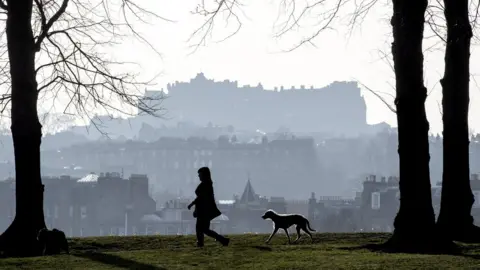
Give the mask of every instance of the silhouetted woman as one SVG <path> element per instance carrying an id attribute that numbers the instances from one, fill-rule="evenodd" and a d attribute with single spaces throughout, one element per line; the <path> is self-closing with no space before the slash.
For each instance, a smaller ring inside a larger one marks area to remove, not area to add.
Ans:
<path id="1" fill-rule="evenodd" d="M 216 205 L 213 188 L 213 184 L 210 171 L 208 167 L 203 167 L 198 170 L 198 172 L 200 183 L 195 191 L 196 198 L 188 207 L 189 210 L 195 204 L 195 209 L 193 215 L 197 219 L 196 224 L 197 247 L 203 247 L 204 243 L 204 234 L 215 239 L 223 245 L 228 247 L 229 239 L 221 235 L 210 229 L 210 221 L 222 214 Z"/>

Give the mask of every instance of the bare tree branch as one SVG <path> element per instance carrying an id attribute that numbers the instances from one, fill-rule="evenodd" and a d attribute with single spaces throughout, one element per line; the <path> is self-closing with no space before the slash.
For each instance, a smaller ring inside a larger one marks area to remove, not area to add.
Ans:
<path id="1" fill-rule="evenodd" d="M 199 47 L 206 44 L 207 38 L 213 31 L 215 21 L 216 17 L 220 14 L 226 15 L 227 23 L 233 18 L 238 25 L 233 32 L 226 36 L 227 37 L 222 38 L 220 42 L 225 41 L 239 32 L 242 26 L 241 20 L 237 14 L 237 12 L 241 12 L 240 8 L 242 5 L 239 0 L 213 0 L 213 7 L 209 7 L 205 2 L 205 0 L 201 0 L 201 2 L 192 13 L 202 16 L 206 18 L 205 22 L 197 29 L 195 30 L 187 41 L 189 43 L 195 38 L 199 35 L 199 41 L 194 43 L 195 44 L 191 46 L 193 49 L 192 53 L 196 52 Z"/>
<path id="2" fill-rule="evenodd" d="M 386 93 L 381 92 L 373 90 L 369 87 L 362 83 L 358 80 L 355 79 L 358 83 L 371 93 L 373 94 L 385 104 L 390 111 L 396 114 L 396 109 L 387 101 L 378 93 L 381 93 L 389 95 L 393 98 L 394 98 L 393 95 Z"/>
<path id="3" fill-rule="evenodd" d="M 53 107 L 63 105 L 62 111 L 66 114 L 93 119 L 92 112 L 112 114 L 137 115 L 135 108 L 142 113 L 162 118 L 163 108 L 159 105 L 164 97 L 143 98 L 143 89 L 152 84 L 153 78 L 149 80 L 139 80 L 138 65 L 124 61 L 114 60 L 114 57 L 107 54 L 114 47 L 121 44 L 127 38 L 131 37 L 145 45 L 157 55 L 162 56 L 138 29 L 138 24 L 147 24 L 149 19 L 171 21 L 129 0 L 34 0 L 32 23 L 35 38 L 36 64 L 36 73 L 40 100 L 49 98 L 53 99 Z M 8 56 L 6 46 L 4 29 L 0 33 L 0 90 L 0 114 L 9 106 L 10 92 L 10 81 Z M 4 1 L 0 0 L 0 8 L 8 11 Z M 6 22 L 0 16 L 0 23 Z M 64 102 L 59 101 L 66 98 Z"/>
<path id="4" fill-rule="evenodd" d="M 347 16 L 348 20 L 349 34 L 351 34 L 356 27 L 360 26 L 371 11 L 374 8 L 379 4 L 380 0 L 306 0 L 302 1 L 294 0 L 279 0 L 279 6 L 280 8 L 276 23 L 278 28 L 273 37 L 280 38 L 291 32 L 294 32 L 302 28 L 302 24 L 309 19 L 313 19 L 315 23 L 309 27 L 314 31 L 285 51 L 289 52 L 299 48 L 306 44 L 314 45 L 314 40 L 318 38 L 322 32 L 333 29 L 332 25 L 339 20 L 341 16 Z M 202 32 L 200 42 L 196 44 L 196 49 L 201 44 L 205 44 L 207 37 L 212 35 L 215 21 L 219 14 L 223 12 L 228 12 L 227 20 L 233 17 L 240 26 L 241 22 L 236 14 L 243 11 L 240 9 L 227 8 L 232 6 L 239 7 L 238 0 L 202 0 L 193 13 L 199 15 L 206 17 L 205 23 L 192 34 L 192 38 Z M 426 23 L 432 32 L 434 37 L 438 38 L 440 42 L 434 44 L 430 49 L 434 49 L 437 45 L 446 43 L 446 24 L 444 16 L 444 8 L 442 0 L 432 0 L 427 8 L 426 18 Z M 480 1 L 471 0 L 469 8 L 472 28 L 476 30 L 476 26 L 479 22 Z M 239 28 L 229 36 L 236 34 L 240 28 Z M 478 38 L 480 36 L 475 34 L 473 35 Z M 343 11 L 342 15 L 339 11 Z"/>
<path id="5" fill-rule="evenodd" d="M 306 14 L 315 13 L 315 17 L 319 18 L 314 27 L 315 31 L 290 48 L 285 51 L 287 52 L 291 52 L 301 47 L 306 44 L 314 45 L 314 41 L 320 34 L 326 30 L 332 29 L 331 26 L 338 17 L 339 10 L 350 0 L 336 0 L 332 1 L 324 0 L 316 0 L 311 4 L 307 4 L 301 11 L 299 15 L 296 15 L 295 0 L 282 0 L 285 4 L 282 6 L 286 7 L 293 6 L 292 10 L 285 9 L 285 14 L 288 14 L 286 20 L 280 30 L 275 36 L 276 38 L 280 38 L 294 29 L 298 29 L 301 27 L 300 22 L 305 16 Z M 333 3 L 332 7 L 327 6 L 328 3 Z M 314 9 L 320 9 L 317 11 Z"/>
<path id="6" fill-rule="evenodd" d="M 426 22 L 430 30 L 433 32 L 436 37 L 442 41 L 442 45 L 444 45 L 446 41 L 447 30 L 445 17 L 444 16 L 444 6 L 442 0 L 432 0 L 432 1 L 427 8 Z M 480 35 L 478 35 L 478 29 L 480 5 L 480 1 L 472 0 L 469 3 L 469 16 L 471 25 L 474 32 L 472 44 L 479 42 Z"/>
<path id="7" fill-rule="evenodd" d="M 43 4 L 43 0 L 35 0 L 35 2 L 41 18 L 41 32 L 35 44 L 36 49 L 37 53 L 39 51 L 43 41 L 48 34 L 48 33 L 50 29 L 53 25 L 65 12 L 67 8 L 69 1 L 70 0 L 64 0 L 62 1 L 62 5 L 60 7 L 48 21 L 47 23 L 47 19 L 45 13 L 45 7 Z"/>
<path id="8" fill-rule="evenodd" d="M 437 101 L 437 105 L 440 115 L 443 116 L 443 112 L 442 107 L 439 101 Z"/>
<path id="9" fill-rule="evenodd" d="M 313 33 L 304 38 L 285 52 L 290 52 L 299 48 L 306 44 L 315 46 L 314 41 L 322 33 L 330 29 L 339 17 L 339 13 L 341 9 L 353 8 L 349 16 L 349 23 L 350 35 L 356 27 L 362 24 L 366 17 L 375 6 L 378 5 L 379 0 L 307 0 L 303 1 L 291 0 L 280 0 L 279 6 L 280 8 L 276 24 L 282 17 L 286 18 L 278 25 L 279 27 L 274 36 L 276 38 L 280 38 L 290 32 L 294 32 L 302 28 L 301 23 L 308 19 L 309 15 L 315 18 L 316 22 Z M 425 17 L 425 22 L 433 35 L 424 37 L 426 40 L 434 38 L 437 39 L 424 49 L 425 52 L 433 51 L 446 43 L 446 21 L 444 17 L 444 9 L 443 0 L 433 0 L 429 3 Z M 213 0 L 211 4 L 216 4 L 216 7 L 206 10 L 205 0 L 202 0 L 201 3 L 194 14 L 203 15 L 207 18 L 204 24 L 193 33 L 192 37 L 203 31 L 201 43 L 205 43 L 207 36 L 212 35 L 213 30 L 216 17 L 227 4 L 226 0 Z M 474 33 L 474 39 L 478 42 L 477 25 L 479 23 L 480 1 L 471 1 L 469 2 L 470 19 Z M 378 91 L 374 91 L 369 87 L 357 80 L 356 81 L 362 86 L 378 98 L 387 106 L 390 111 L 396 113 L 395 108 L 380 95 Z M 381 59 L 386 61 L 393 72 L 394 70 L 393 65 L 389 60 L 391 57 L 391 52 L 382 54 Z M 233 9 L 226 9 L 228 13 L 238 19 Z M 234 0 L 230 0 L 229 3 L 238 3 Z M 429 97 L 435 87 L 428 93 Z M 237 22 L 241 25 L 241 21 Z"/>

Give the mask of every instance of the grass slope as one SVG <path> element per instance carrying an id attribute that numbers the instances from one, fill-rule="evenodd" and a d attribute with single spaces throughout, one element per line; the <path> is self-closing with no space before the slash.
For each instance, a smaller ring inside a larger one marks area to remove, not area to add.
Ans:
<path id="1" fill-rule="evenodd" d="M 473 245 L 465 246 L 463 255 L 420 255 L 375 253 L 358 247 L 370 243 L 380 243 L 388 238 L 389 234 L 315 234 L 313 243 L 306 237 L 297 244 L 288 246 L 285 235 L 276 235 L 269 245 L 263 244 L 268 235 L 241 235 L 231 236 L 231 243 L 230 247 L 223 247 L 208 238 L 205 248 L 201 249 L 195 247 L 195 238 L 191 236 L 156 236 L 75 238 L 70 240 L 71 255 L 62 255 L 20 259 L 0 259 L 0 269 L 194 269 L 319 269 L 452 269 L 480 268 L 480 245 Z"/>

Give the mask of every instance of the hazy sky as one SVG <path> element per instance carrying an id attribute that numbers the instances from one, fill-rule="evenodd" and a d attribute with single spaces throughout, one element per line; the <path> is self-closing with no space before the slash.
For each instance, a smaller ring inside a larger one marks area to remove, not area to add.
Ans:
<path id="1" fill-rule="evenodd" d="M 279 40 L 273 37 L 275 31 L 273 27 L 278 15 L 279 0 L 259 1 L 244 1 L 243 11 L 245 15 L 239 14 L 243 24 L 239 33 L 224 42 L 217 42 L 233 31 L 237 25 L 231 18 L 228 30 L 224 29 L 225 16 L 219 15 L 216 25 L 206 47 L 201 47 L 193 54 L 189 55 L 193 41 L 187 44 L 187 39 L 204 21 L 203 17 L 191 13 L 199 1 L 185 1 L 159 0 L 155 1 L 143 0 L 153 11 L 177 22 L 171 23 L 151 20 L 151 26 L 142 26 L 141 31 L 162 54 L 163 58 L 159 57 L 150 50 L 126 40 L 123 46 L 115 51 L 115 56 L 139 62 L 146 75 L 152 75 L 160 71 L 164 74 L 156 80 L 157 86 L 149 88 L 161 89 L 169 82 L 190 80 L 197 72 L 204 72 L 207 77 L 217 80 L 237 80 L 241 84 L 256 85 L 261 82 L 267 90 L 282 85 L 286 87 L 304 85 L 322 87 L 336 80 L 351 80 L 355 78 L 375 90 L 393 94 L 394 74 L 389 66 L 381 57 L 379 51 L 390 52 L 391 34 L 389 19 L 392 13 L 387 1 L 381 2 L 372 10 L 363 23 L 352 35 L 348 35 L 347 20 L 337 21 L 331 26 L 337 30 L 326 31 L 314 40 L 316 47 L 306 45 L 292 52 L 280 52 L 290 48 L 321 26 L 315 25 L 315 11 L 308 16 L 302 31 L 294 30 Z M 431 93 L 427 101 L 427 108 L 432 132 L 441 132 L 441 117 L 439 109 L 441 102 L 441 88 L 437 84 L 443 73 L 443 51 L 427 52 L 425 59 L 426 71 L 425 79 L 427 87 Z M 391 112 L 373 95 L 367 91 L 363 91 L 368 106 L 367 117 L 369 124 L 384 121 L 396 126 L 395 114 Z M 470 123 L 475 130 L 480 131 L 479 110 L 475 105 L 479 103 L 479 90 L 472 79 Z M 480 66 L 476 60 L 480 57 L 473 47 L 471 63 L 472 74 L 477 73 Z M 393 97 L 384 95 L 387 100 L 393 103 Z M 284 15 L 279 21 L 286 20 Z"/>

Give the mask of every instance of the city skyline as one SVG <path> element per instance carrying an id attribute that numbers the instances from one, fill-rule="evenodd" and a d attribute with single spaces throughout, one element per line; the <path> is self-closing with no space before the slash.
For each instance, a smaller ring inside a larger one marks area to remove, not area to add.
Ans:
<path id="1" fill-rule="evenodd" d="M 198 2 L 187 3 L 156 1 L 140 1 L 138 4 L 174 22 L 146 18 L 148 24 L 139 24 L 138 20 L 133 23 L 161 56 L 134 38 L 123 38 L 120 45 L 102 48 L 101 52 L 108 52 L 110 59 L 137 63 L 135 72 L 141 74 L 140 78 L 147 79 L 155 78 L 150 85 L 141 89 L 160 89 L 175 81 L 188 81 L 202 71 L 208 77 L 217 81 L 229 80 L 238 81 L 239 85 L 256 85 L 260 83 L 267 89 L 272 89 L 276 86 L 283 85 L 287 87 L 301 85 L 323 87 L 335 81 L 357 81 L 380 93 L 392 105 L 395 81 L 392 69 L 382 57 L 389 53 L 392 39 L 390 22 L 391 12 L 390 4 L 377 3 L 361 23 L 350 35 L 348 23 L 348 7 L 338 14 L 339 19 L 330 27 L 335 28 L 324 32 L 314 40 L 316 46 L 306 45 L 291 52 L 281 52 L 290 48 L 317 29 L 314 14 L 310 14 L 300 30 L 295 30 L 280 38 L 274 36 L 278 31 L 279 1 L 251 2 L 243 4 L 241 17 L 242 27 L 239 32 L 228 39 L 220 41 L 237 28 L 233 21 L 227 27 L 223 17 L 219 15 L 212 33 L 206 40 L 206 46 L 201 46 L 192 54 L 192 47 L 198 40 L 189 40 L 193 32 L 205 22 L 205 17 L 192 14 Z M 429 48 L 439 40 L 433 38 L 427 26 L 424 40 L 425 60 L 425 84 L 430 94 L 426 103 L 427 115 L 430 122 L 430 131 L 435 134 L 441 134 L 442 127 L 441 110 L 441 88 L 439 82 L 443 75 L 444 59 L 444 45 L 438 45 L 433 49 Z M 361 86 L 367 105 L 367 123 L 372 124 L 384 122 L 396 127 L 396 115 L 387 108 L 377 97 Z M 471 71 L 470 128 L 475 131 L 480 131 L 480 108 L 474 104 L 479 104 L 480 93 L 476 81 L 480 66 L 475 60 L 479 58 L 475 44 L 472 44 Z M 52 109 L 54 97 L 50 94 L 39 102 L 41 112 L 50 111 L 54 113 L 61 113 L 68 98 L 64 96 L 56 97 L 56 108 Z M 79 124 L 88 124 L 83 121 Z"/>

